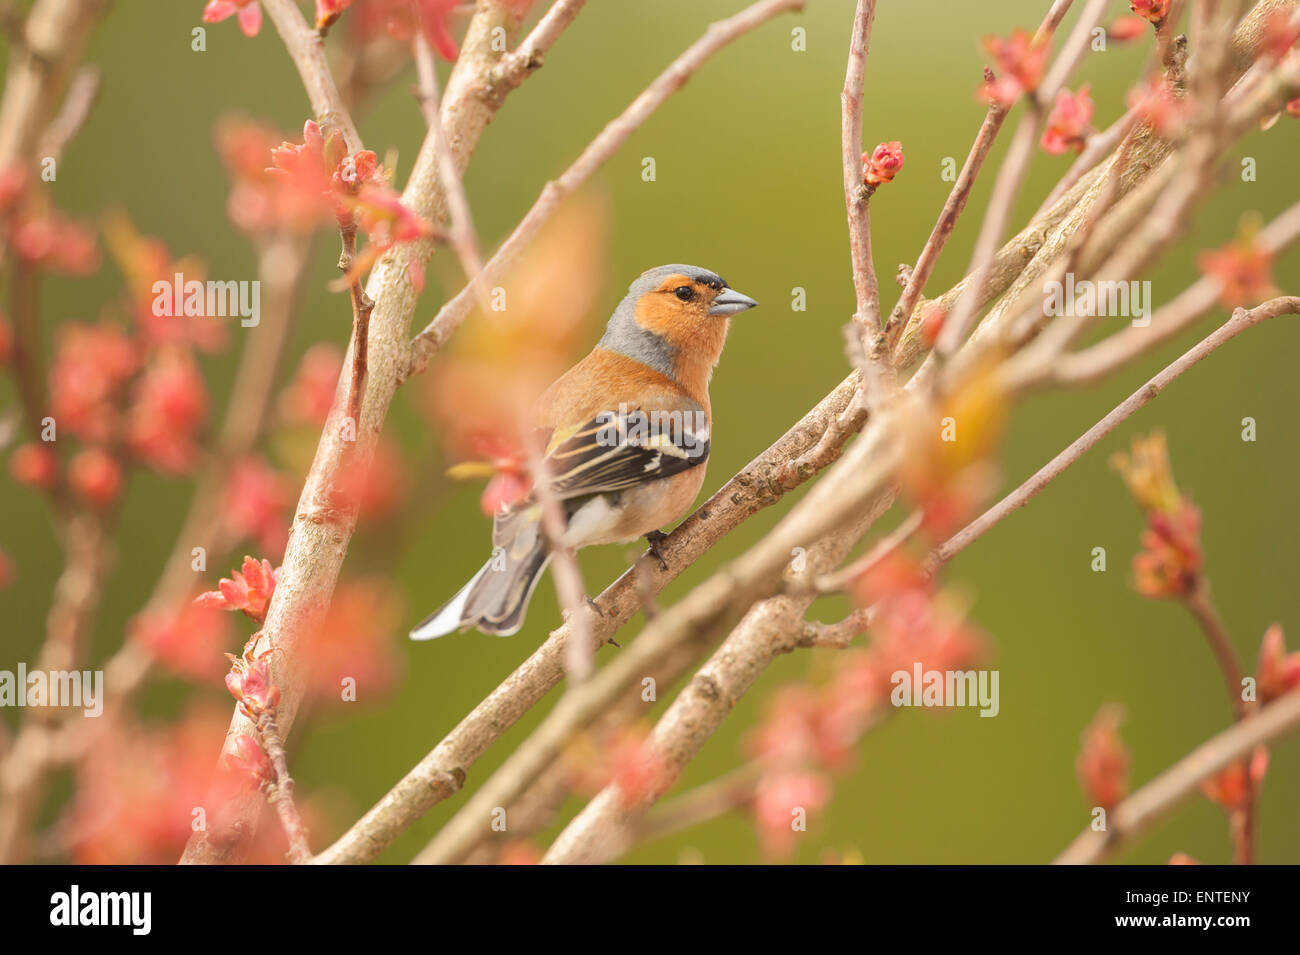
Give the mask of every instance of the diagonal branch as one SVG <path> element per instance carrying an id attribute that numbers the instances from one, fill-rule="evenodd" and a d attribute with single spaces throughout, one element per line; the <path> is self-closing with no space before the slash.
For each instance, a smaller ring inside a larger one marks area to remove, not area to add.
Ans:
<path id="1" fill-rule="evenodd" d="M 1106 831 L 1085 830 L 1054 860 L 1054 864 L 1090 864 L 1099 862 L 1139 836 L 1197 791 L 1198 785 L 1232 763 L 1250 755 L 1255 749 L 1300 728 L 1300 691 L 1292 691 L 1261 709 L 1258 714 L 1241 721 L 1207 741 L 1111 810 Z"/>

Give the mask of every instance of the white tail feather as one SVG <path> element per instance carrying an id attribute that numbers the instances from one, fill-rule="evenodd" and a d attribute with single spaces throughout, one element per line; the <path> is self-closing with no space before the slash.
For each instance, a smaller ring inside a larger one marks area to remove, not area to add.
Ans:
<path id="1" fill-rule="evenodd" d="M 468 581 L 442 609 L 419 624 L 410 632 L 410 639 L 420 641 L 431 640 L 452 633 L 462 626 L 464 610 L 471 590 L 491 565 L 490 561 Z"/>

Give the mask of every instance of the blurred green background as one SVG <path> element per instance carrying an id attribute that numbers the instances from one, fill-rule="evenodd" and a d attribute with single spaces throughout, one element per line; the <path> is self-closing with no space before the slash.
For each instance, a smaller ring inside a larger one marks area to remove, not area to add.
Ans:
<path id="1" fill-rule="evenodd" d="M 864 741 L 856 770 L 837 781 L 833 801 L 801 841 L 797 861 L 816 862 L 824 849 L 857 849 L 869 863 L 1046 862 L 1088 822 L 1073 768 L 1080 734 L 1103 701 L 1121 702 L 1137 786 L 1230 722 L 1221 682 L 1203 638 L 1180 607 L 1141 599 L 1129 585 L 1128 561 L 1139 545 L 1140 517 L 1106 460 L 1136 433 L 1165 428 L 1178 481 L 1202 510 L 1212 592 L 1249 671 L 1266 625 L 1279 620 L 1300 644 L 1295 358 L 1300 328 L 1285 318 L 1251 331 L 1206 361 L 950 566 L 947 578 L 973 597 L 972 618 L 996 640 L 1001 715 L 904 713 Z M 597 178 L 613 210 L 609 275 L 571 278 L 604 283 L 606 312 L 640 271 L 663 262 L 692 262 L 718 271 L 764 306 L 738 320 L 712 388 L 716 430 L 706 494 L 768 445 L 846 373 L 840 329 L 852 311 L 839 159 L 839 98 L 853 4 L 848 0 L 810 0 L 805 15 L 781 17 L 722 52 L 639 131 Z M 104 68 L 103 96 L 62 162 L 54 194 L 60 208 L 86 218 L 124 207 L 141 231 L 206 261 L 211 277 L 253 278 L 253 254 L 224 214 L 229 183 L 213 147 L 213 123 L 236 111 L 297 131 L 309 106 L 274 29 L 247 40 L 231 21 L 208 28 L 206 53 L 189 49 L 202 2 L 121 0 L 95 34 L 86 59 Z M 344 572 L 390 575 L 405 592 L 405 621 L 390 637 L 406 664 L 400 684 L 386 699 L 334 710 L 294 729 L 290 757 L 302 793 L 324 794 L 339 826 L 367 808 L 538 644 L 559 619 L 552 587 L 540 587 L 525 629 L 510 640 L 467 634 L 411 645 L 405 627 L 435 608 L 482 563 L 489 527 L 477 508 L 478 486 L 445 487 L 438 443 L 404 388 L 389 423 L 422 472 L 412 475 L 412 520 L 358 536 Z M 592 1 L 533 78 L 512 96 L 483 136 L 466 181 L 484 244 L 499 242 L 550 179 L 712 20 L 742 8 L 741 0 Z M 883 0 L 867 65 L 864 146 L 901 139 L 907 165 L 872 204 L 875 256 L 887 308 L 895 301 L 894 266 L 914 260 L 950 187 L 939 175 L 945 156 L 963 160 L 984 111 L 972 98 L 984 59 L 978 37 L 1038 24 L 1047 1 Z M 1294 201 L 1300 124 L 1285 117 L 1271 132 L 1252 134 L 1236 152 L 1258 160 L 1258 182 L 1241 182 L 1231 161 L 1221 191 L 1202 208 L 1192 232 L 1149 277 L 1159 303 L 1195 279 L 1195 251 L 1227 242 L 1244 210 L 1270 216 Z M 189 483 L 142 475 L 131 482 L 118 540 L 120 552 L 96 634 L 96 658 L 108 655 L 155 582 L 191 493 Z M 1004 491 L 1030 473 L 1226 314 L 1218 311 L 1192 331 L 1089 392 L 1036 396 L 1014 410 L 1002 455 Z M 1 668 L 34 657 L 60 558 L 47 513 L 4 472 L 0 479 L 0 545 L 17 558 L 20 584 L 0 593 Z M 1300 862 L 1300 740 L 1276 746 L 1260 809 L 1260 862 Z M 726 721 L 676 791 L 722 774 L 743 759 L 742 739 L 775 686 L 826 670 L 820 651 L 784 657 Z M 1196 799 L 1120 858 L 1158 864 L 1180 849 L 1208 863 L 1230 860 L 1227 825 L 1215 805 Z M 347 304 L 325 287 L 334 274 L 334 240 L 320 241 L 283 375 L 314 341 L 346 342 Z M 409 70 L 358 119 L 364 141 L 381 154 L 395 148 L 403 179 L 423 135 Z M 752 823 L 736 815 L 634 851 L 630 862 L 676 862 L 688 848 L 710 862 L 760 861 Z M 1090 55 L 1077 79 L 1092 83 L 1101 126 L 1116 116 L 1149 51 L 1148 40 Z M 92 279 L 45 282 L 45 320 L 93 319 L 121 285 L 108 263 Z M 937 295 L 963 272 L 1008 127 L 928 289 Z M 662 595 L 667 604 L 755 540 L 791 505 L 788 501 L 751 519 Z M 1018 229 L 1071 160 L 1038 153 L 1014 221 Z M 438 805 L 382 858 L 408 860 L 464 800 Z M 626 566 L 622 547 L 583 554 L 584 574 L 594 594 Z M 145 712 L 166 717 L 200 690 L 164 680 L 145 697 Z M 471 789 L 537 724 L 535 712 L 470 770 Z M 423 326 L 444 296 L 438 276 L 457 276 L 441 252 L 414 321 Z M 222 408 L 237 351 L 206 361 L 216 409 Z M 1295 294 L 1295 254 L 1276 263 L 1276 283 Z M 1108 550 L 1108 572 L 1089 570 L 1092 547 Z M 837 620 L 846 605 L 827 600 L 812 615 Z M 641 157 L 656 157 L 657 182 L 641 181 Z M 1258 441 L 1241 441 L 1242 417 L 1258 421 Z M 808 311 L 790 310 L 793 287 L 807 289 Z M 807 30 L 807 52 L 791 51 L 792 28 Z M 312 834 L 320 848 L 339 830 Z M 1107 21 L 1128 8 L 1113 2 Z"/>

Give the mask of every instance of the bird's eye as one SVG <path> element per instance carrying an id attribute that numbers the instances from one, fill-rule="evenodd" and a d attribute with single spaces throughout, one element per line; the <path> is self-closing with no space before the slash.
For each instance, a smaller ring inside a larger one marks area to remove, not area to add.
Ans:
<path id="1" fill-rule="evenodd" d="M 678 299 L 684 302 L 690 302 L 694 297 L 694 290 L 689 286 L 680 286 L 675 289 L 674 293 Z"/>

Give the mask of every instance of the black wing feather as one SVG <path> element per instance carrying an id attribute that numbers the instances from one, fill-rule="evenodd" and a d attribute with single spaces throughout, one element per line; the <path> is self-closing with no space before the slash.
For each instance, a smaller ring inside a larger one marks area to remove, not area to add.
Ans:
<path id="1" fill-rule="evenodd" d="M 710 441 L 706 428 L 702 434 L 690 429 L 685 415 L 678 417 L 667 427 L 650 427 L 654 419 L 638 408 L 624 413 L 608 413 L 594 419 L 551 448 L 545 457 L 552 476 L 552 485 L 561 499 L 618 491 L 675 475 L 704 463 L 709 455 Z"/>

